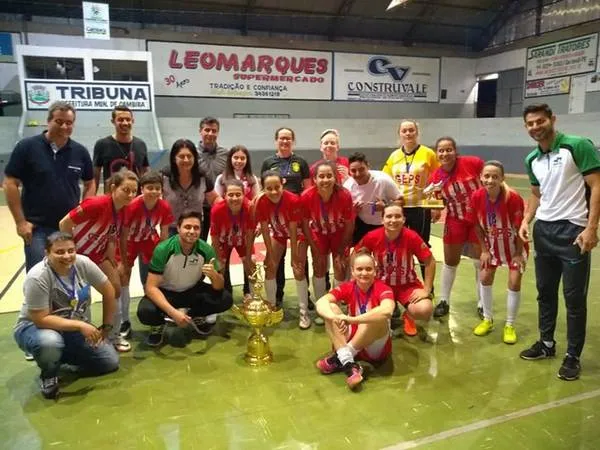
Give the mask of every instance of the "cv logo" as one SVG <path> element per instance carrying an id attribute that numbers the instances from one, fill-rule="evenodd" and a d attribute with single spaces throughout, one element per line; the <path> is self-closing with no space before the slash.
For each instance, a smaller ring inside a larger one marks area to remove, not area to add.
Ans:
<path id="1" fill-rule="evenodd" d="M 377 75 L 387 75 L 391 76 L 393 80 L 398 81 L 402 81 L 408 73 L 410 69 L 409 67 L 402 67 L 393 65 L 386 57 L 380 56 L 371 57 L 368 63 L 368 70 L 370 74 Z"/>

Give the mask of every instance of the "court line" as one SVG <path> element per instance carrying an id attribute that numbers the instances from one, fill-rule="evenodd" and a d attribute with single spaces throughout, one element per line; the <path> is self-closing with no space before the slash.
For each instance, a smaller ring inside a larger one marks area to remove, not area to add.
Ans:
<path id="1" fill-rule="evenodd" d="M 0 293 L 0 301 L 10 289 L 19 276 L 21 272 L 25 269 L 25 264 L 24 262 L 21 266 L 12 277 L 5 286 Z"/>
<path id="2" fill-rule="evenodd" d="M 414 440 L 410 441 L 401 442 L 385 448 L 382 450 L 402 450 L 415 448 L 423 445 L 430 444 L 471 432 L 479 430 L 520 418 L 536 414 L 545 411 L 589 399 L 600 397 L 600 388 L 586 393 L 579 394 L 543 404 L 538 405 L 488 419 L 483 420 Z"/>

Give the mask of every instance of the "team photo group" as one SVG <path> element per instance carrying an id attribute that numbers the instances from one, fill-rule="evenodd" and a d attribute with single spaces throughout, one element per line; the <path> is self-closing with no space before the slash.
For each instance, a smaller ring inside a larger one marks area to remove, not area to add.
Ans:
<path id="1" fill-rule="evenodd" d="M 252 279 L 258 260 L 264 264 L 264 296 L 274 309 L 283 307 L 286 261 L 290 261 L 296 291 L 298 328 L 304 330 L 323 325 L 333 351 L 315 363 L 321 374 L 343 373 L 351 390 L 363 383 L 363 360 L 376 366 L 392 354 L 391 320 L 396 311 L 401 314 L 404 335 L 413 336 L 432 319 L 443 320 L 450 313 L 452 293 L 459 263 L 470 260 L 474 268 L 473 305 L 481 320 L 473 323 L 473 335 L 484 336 L 499 328 L 498 339 L 509 345 L 518 343 L 518 316 L 524 272 L 533 271 L 537 290 L 539 339 L 517 355 L 526 360 L 550 358 L 565 351 L 557 376 L 564 380 L 578 380 L 586 333 L 587 301 L 592 249 L 597 246 L 600 209 L 600 154 L 588 138 L 561 133 L 552 110 L 545 104 L 527 106 L 523 112 L 524 130 L 536 145 L 524 161 L 531 189 L 527 200 L 506 183 L 503 162 L 465 154 L 452 136 L 440 136 L 430 148 L 420 143 L 419 123 L 409 118 L 398 122 L 398 146 L 379 171 L 370 166 L 368 154 L 356 152 L 346 157 L 339 155 L 343 137 L 335 128 L 302 139 L 320 144 L 321 160 L 308 162 L 295 149 L 295 130 L 284 126 L 274 131 L 274 154 L 257 163 L 243 144 L 226 149 L 218 145 L 220 125 L 216 118 L 206 117 L 199 122 L 199 145 L 188 139 L 177 139 L 170 149 L 168 166 L 151 170 L 145 141 L 134 135 L 134 113 L 125 106 L 115 106 L 110 118 L 115 133 L 97 140 L 92 152 L 71 138 L 76 122 L 76 111 L 69 103 L 56 102 L 48 109 L 47 130 L 17 143 L 6 166 L 3 188 L 17 231 L 24 244 L 26 275 L 23 287 L 24 302 L 13 331 L 17 346 L 40 367 L 40 391 L 45 398 L 56 398 L 59 392 L 59 370 L 63 364 L 75 365 L 83 373 L 96 376 L 119 370 L 119 353 L 131 351 L 132 316 L 147 328 L 144 344 L 153 347 L 164 345 L 169 322 L 192 336 L 210 336 L 220 315 L 234 305 L 230 267 L 234 249 L 243 266 L 243 300 L 254 296 Z M 499 267 L 508 272 L 502 327 L 494 314 L 493 285 Z M 430 243 L 432 223 L 443 222 L 443 259 L 438 277 Z M 566 308 L 567 346 L 554 341 L 561 280 Z M 129 283 L 136 260 L 145 294 L 132 312 Z M 102 318 L 91 317 L 92 289 L 102 295 Z M 315 359 L 327 349 L 315 349 Z"/>

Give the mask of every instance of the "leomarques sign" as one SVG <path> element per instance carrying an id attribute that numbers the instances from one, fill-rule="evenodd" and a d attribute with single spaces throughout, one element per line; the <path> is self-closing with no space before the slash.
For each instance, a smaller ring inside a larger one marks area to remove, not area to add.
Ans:
<path id="1" fill-rule="evenodd" d="M 428 58 L 382 55 L 341 53 L 335 52 L 334 57 L 334 100 L 373 101 L 398 102 L 439 102 L 440 66 L 440 58 Z"/>
<path id="2" fill-rule="evenodd" d="M 595 71 L 598 49 L 598 34 L 590 34 L 590 35 L 529 48 L 527 49 L 526 76 L 527 81 L 560 77 L 565 76 L 581 74 Z"/>
<path id="3" fill-rule="evenodd" d="M 144 111 L 150 111 L 152 107 L 150 85 L 146 83 L 134 84 L 88 83 L 60 82 L 31 81 L 26 80 L 27 110 L 46 110 L 50 104 L 56 101 L 66 101 L 79 110 L 111 110 L 118 105 L 128 106 L 131 110 Z"/>

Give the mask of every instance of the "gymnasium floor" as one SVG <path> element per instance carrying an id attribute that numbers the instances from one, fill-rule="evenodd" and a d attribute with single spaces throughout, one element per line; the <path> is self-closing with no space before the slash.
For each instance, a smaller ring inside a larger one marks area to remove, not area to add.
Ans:
<path id="1" fill-rule="evenodd" d="M 509 347 L 501 342 L 506 272 L 500 271 L 494 288 L 497 329 L 485 338 L 473 336 L 472 329 L 477 323 L 473 290 L 473 270 L 471 264 L 461 264 L 454 290 L 450 317 L 431 322 L 416 338 L 403 337 L 399 323 L 395 330 L 393 358 L 370 374 L 360 392 L 352 393 L 345 386 L 343 375 L 321 376 L 313 363 L 329 350 L 323 327 L 298 330 L 293 281 L 287 283 L 286 320 L 270 333 L 275 360 L 271 366 L 257 369 L 249 367 L 242 360 L 248 329 L 227 313 L 220 318 L 215 334 L 205 340 L 195 340 L 184 349 L 165 346 L 156 351 L 144 346 L 145 330 L 134 320 L 133 352 L 122 355 L 120 371 L 101 378 L 77 378 L 66 372 L 61 382 L 61 397 L 56 401 L 43 400 L 36 385 L 37 367 L 24 359 L 11 337 L 16 313 L 0 314 L 0 449 L 104 449 L 109 447 L 123 449 L 351 449 L 410 448 L 447 449 L 600 449 L 600 329 L 594 319 L 600 315 L 598 270 L 600 266 L 596 249 L 588 305 L 588 338 L 582 361 L 583 371 L 580 381 L 564 382 L 555 377 L 565 348 L 565 311 L 560 307 L 557 336 L 559 356 L 552 360 L 529 362 L 518 359 L 518 352 L 537 339 L 537 311 L 532 262 L 524 280 L 522 305 L 517 324 L 519 343 Z M 22 263 L 22 249 L 15 248 L 14 229 L 6 207 L 2 207 L 0 245 L 3 287 Z M 509 180 L 511 184 L 526 193 L 526 179 Z M 100 316 L 100 305 L 95 304 L 93 317 Z M 440 237 L 441 227 L 436 225 L 433 232 Z M 10 291 L 20 288 L 20 278 Z"/>

